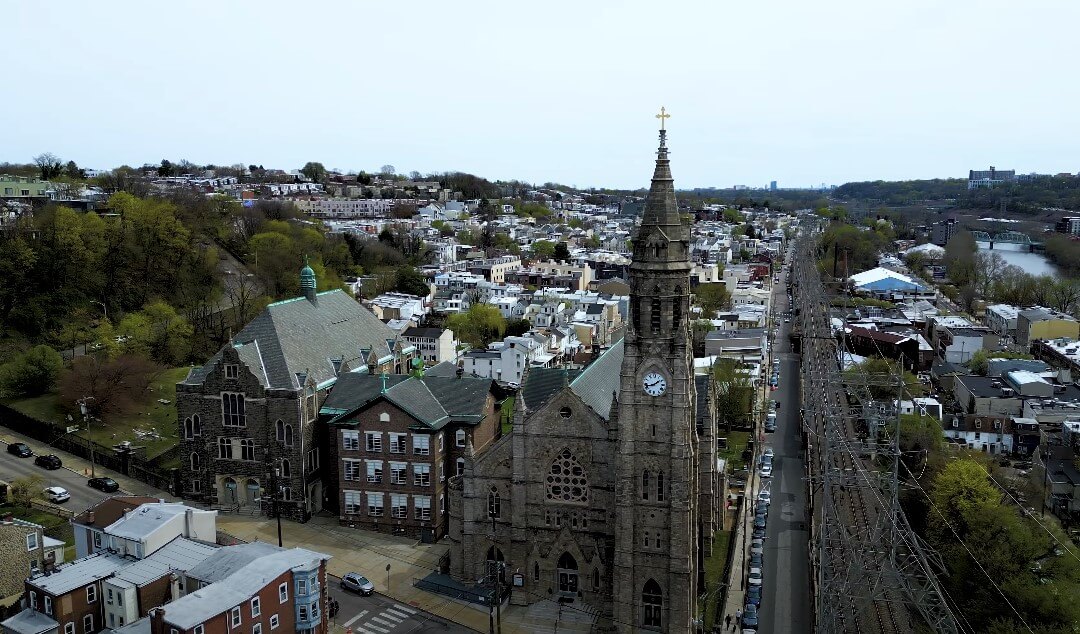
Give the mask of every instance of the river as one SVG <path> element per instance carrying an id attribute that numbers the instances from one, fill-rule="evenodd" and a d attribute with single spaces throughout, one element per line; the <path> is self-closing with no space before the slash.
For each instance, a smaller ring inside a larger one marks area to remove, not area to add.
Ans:
<path id="1" fill-rule="evenodd" d="M 993 250 L 989 249 L 982 243 L 978 243 L 979 251 L 998 254 L 1009 264 L 1015 265 L 1032 275 L 1058 275 L 1057 271 L 1045 255 L 1027 252 L 1027 246 L 1023 245 L 1023 250 L 1012 250 L 1022 245 L 1004 244 L 996 244 Z"/>

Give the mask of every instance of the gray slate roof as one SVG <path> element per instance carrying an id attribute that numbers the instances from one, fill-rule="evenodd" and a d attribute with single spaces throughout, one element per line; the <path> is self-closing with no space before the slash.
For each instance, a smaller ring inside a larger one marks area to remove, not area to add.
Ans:
<path id="1" fill-rule="evenodd" d="M 63 565 L 49 575 L 42 573 L 30 579 L 30 584 L 54 596 L 62 595 L 114 574 L 118 569 L 128 564 L 130 560 L 115 554 L 104 552 L 99 552 L 73 561 L 69 564 Z"/>
<path id="2" fill-rule="evenodd" d="M 188 570 L 188 576 L 199 580 L 205 583 L 213 583 L 227 577 L 252 561 L 259 558 L 281 551 L 277 546 L 263 542 L 252 542 L 218 549 L 213 556 Z"/>
<path id="3" fill-rule="evenodd" d="M 0 623 L 4 631 L 8 631 L 15 632 L 19 634 L 42 634 L 51 630 L 55 631 L 58 627 L 57 621 L 36 610 L 29 608 L 25 609 Z"/>
<path id="4" fill-rule="evenodd" d="M 116 574 L 115 578 L 130 582 L 137 586 L 142 586 L 166 575 L 175 570 L 187 572 L 219 550 L 217 546 L 194 541 L 180 536 L 145 558 L 122 569 Z"/>
<path id="5" fill-rule="evenodd" d="M 620 340 L 610 348 L 602 353 L 599 357 L 583 370 L 570 384 L 571 390 L 576 394 L 604 420 L 608 420 L 613 400 L 620 386 L 621 367 L 624 354 L 624 341 Z M 526 400 L 527 407 L 532 405 Z"/>
<path id="6" fill-rule="evenodd" d="M 534 367 L 528 369 L 520 392 L 520 396 L 529 410 L 535 410 L 543 406 L 550 398 L 576 378 L 581 372 L 576 369 L 568 370 L 564 368 Z"/>
<path id="7" fill-rule="evenodd" d="M 451 422 L 478 423 L 484 418 L 488 394 L 491 390 L 492 380 L 488 378 L 431 376 L 415 377 L 407 375 L 387 375 L 386 380 L 387 391 L 382 393 L 383 377 L 357 373 L 342 375 L 321 408 L 320 413 L 334 415 L 330 423 L 349 423 L 345 419 L 351 414 L 383 397 L 431 429 L 439 429 Z"/>
<path id="8" fill-rule="evenodd" d="M 318 293 L 315 304 L 303 297 L 272 303 L 233 337 L 231 344 L 244 362 L 267 388 L 299 389 L 300 385 L 297 375 L 308 372 L 318 385 L 331 381 L 337 376 L 332 359 L 342 359 L 347 366 L 354 369 L 365 365 L 368 352 L 373 349 L 380 359 L 391 355 L 395 333 L 372 313 L 341 290 Z M 207 364 L 192 371 L 182 383 L 199 385 L 221 358 L 220 350 Z M 413 347 L 405 344 L 406 352 Z"/>

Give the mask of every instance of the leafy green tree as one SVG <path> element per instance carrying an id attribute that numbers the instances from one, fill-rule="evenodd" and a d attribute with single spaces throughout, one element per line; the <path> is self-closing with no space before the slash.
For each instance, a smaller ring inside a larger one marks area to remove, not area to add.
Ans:
<path id="1" fill-rule="evenodd" d="M 978 514 L 997 506 L 1002 496 L 991 482 L 983 465 L 975 459 L 964 458 L 949 462 L 938 475 L 934 482 L 931 498 L 938 512 L 932 514 L 930 518 L 930 527 L 939 540 L 956 538 L 962 540 L 971 532 Z"/>
<path id="2" fill-rule="evenodd" d="M 988 369 L 988 356 L 985 349 L 980 349 L 973 353 L 968 363 L 968 367 L 972 373 L 983 376 L 986 376 Z"/>
<path id="3" fill-rule="evenodd" d="M 35 474 L 14 479 L 11 482 L 8 490 L 9 496 L 14 504 L 18 507 L 25 509 L 29 509 L 33 501 L 43 500 L 44 496 L 43 479 L 41 476 Z"/>
<path id="4" fill-rule="evenodd" d="M 532 328 L 532 324 L 528 320 L 519 318 L 514 318 L 507 321 L 505 331 L 505 336 L 521 336 L 527 333 Z"/>
<path id="5" fill-rule="evenodd" d="M 709 283 L 707 284 L 700 284 L 696 289 L 696 303 L 701 307 L 704 319 L 713 319 L 719 310 L 731 308 L 732 302 L 731 294 L 724 283 Z"/>
<path id="6" fill-rule="evenodd" d="M 531 250 L 534 256 L 539 259 L 549 259 L 554 256 L 556 247 L 554 242 L 546 240 L 536 240 L 531 245 Z"/>
<path id="7" fill-rule="evenodd" d="M 717 410 L 718 422 L 730 430 L 732 426 L 744 426 L 750 422 L 749 418 L 752 414 L 753 387 L 749 377 L 742 367 L 739 361 L 728 358 L 718 358 L 712 368 L 712 381 Z"/>
<path id="8" fill-rule="evenodd" d="M 489 304 L 478 303 L 472 305 L 467 311 L 451 315 L 447 321 L 447 325 L 459 340 L 467 343 L 476 348 L 484 348 L 493 341 L 502 338 L 506 328 L 506 321 L 497 308 Z"/>
<path id="9" fill-rule="evenodd" d="M 326 175 L 327 171 L 321 162 L 307 162 L 299 171 L 309 179 L 317 183 L 322 182 Z"/>
<path id="10" fill-rule="evenodd" d="M 431 290 L 427 280 L 420 271 L 413 267 L 402 267 L 397 270 L 397 277 L 395 286 L 395 290 L 404 293 L 421 297 L 425 297 L 431 294 Z"/>
<path id="11" fill-rule="evenodd" d="M 63 360 L 60 354 L 47 345 L 38 345 L 0 366 L 0 390 L 9 395 L 36 396 L 49 391 L 54 385 L 63 366 Z"/>
<path id="12" fill-rule="evenodd" d="M 169 177 L 174 176 L 176 172 L 176 168 L 170 161 L 166 159 L 162 159 L 161 163 L 157 169 L 158 175 L 162 177 Z"/>
<path id="13" fill-rule="evenodd" d="M 943 260 L 949 280 L 959 288 L 976 283 L 976 261 L 977 245 L 971 233 L 967 231 L 960 231 L 953 236 L 946 245 Z"/>
<path id="14" fill-rule="evenodd" d="M 555 246 L 552 255 L 553 259 L 560 262 L 566 262 L 570 260 L 571 255 L 566 242 L 559 241 Z"/>

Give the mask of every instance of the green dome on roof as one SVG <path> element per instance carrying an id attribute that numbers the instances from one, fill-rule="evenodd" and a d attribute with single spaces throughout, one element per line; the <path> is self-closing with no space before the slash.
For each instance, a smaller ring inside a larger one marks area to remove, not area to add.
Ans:
<path id="1" fill-rule="evenodd" d="M 315 289 L 317 286 L 315 272 L 308 264 L 307 258 L 305 255 L 305 266 L 301 269 L 300 276 L 301 281 L 300 285 L 301 289 Z"/>

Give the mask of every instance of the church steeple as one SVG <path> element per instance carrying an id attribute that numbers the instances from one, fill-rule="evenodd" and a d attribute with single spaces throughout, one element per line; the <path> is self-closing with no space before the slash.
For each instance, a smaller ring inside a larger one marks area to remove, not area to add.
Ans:
<path id="1" fill-rule="evenodd" d="M 649 193 L 646 200 L 642 220 L 633 241 L 633 259 L 635 263 L 658 262 L 670 262 L 688 259 L 689 252 L 690 226 L 681 219 L 675 194 L 664 125 L 664 120 L 670 116 L 661 108 L 661 114 L 655 116 L 661 119 L 657 157 Z"/>

